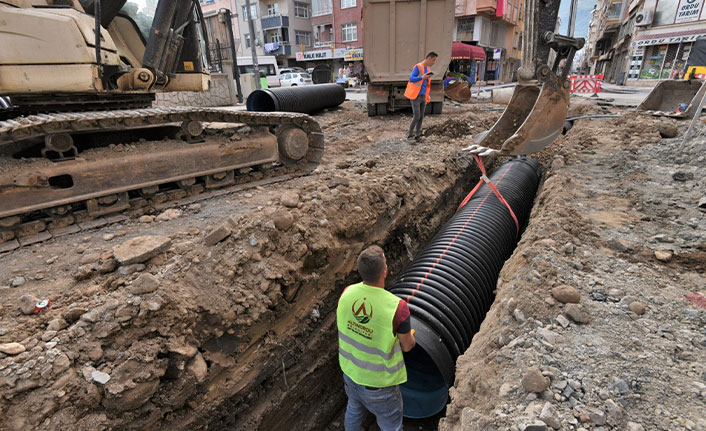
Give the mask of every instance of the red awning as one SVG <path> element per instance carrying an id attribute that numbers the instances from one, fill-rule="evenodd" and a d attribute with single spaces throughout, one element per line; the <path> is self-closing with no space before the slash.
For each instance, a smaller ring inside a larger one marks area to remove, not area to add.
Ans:
<path id="1" fill-rule="evenodd" d="M 455 60 L 480 60 L 482 61 L 486 59 L 485 52 L 483 48 L 477 46 L 471 45 L 461 42 L 453 42 L 452 47 L 452 59 Z"/>

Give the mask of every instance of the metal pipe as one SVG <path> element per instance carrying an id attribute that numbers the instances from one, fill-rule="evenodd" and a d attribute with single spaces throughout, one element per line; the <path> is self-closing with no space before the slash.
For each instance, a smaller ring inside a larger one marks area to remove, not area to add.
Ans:
<path id="1" fill-rule="evenodd" d="M 248 111 L 273 112 L 273 111 L 294 112 L 306 113 L 311 114 L 324 109 L 338 106 L 345 101 L 346 93 L 344 88 L 337 84 L 318 84 L 316 85 L 263 89 L 254 91 L 248 96 L 246 104 Z"/>
<path id="2" fill-rule="evenodd" d="M 498 276 L 506 259 L 512 254 L 519 238 L 516 226 L 507 207 L 497 199 L 487 184 L 483 184 L 468 202 L 461 208 L 392 284 L 389 291 L 408 302 L 416 341 L 415 349 L 405 354 L 408 381 L 400 387 L 404 398 L 404 413 L 405 417 L 420 418 L 432 416 L 443 409 L 448 399 L 448 388 L 453 386 L 455 361 L 469 346 L 474 335 L 480 328 L 483 319 L 492 304 Z M 490 177 L 517 217 L 522 227 L 527 223 L 540 178 L 540 164 L 534 159 L 512 159 L 497 169 Z"/>

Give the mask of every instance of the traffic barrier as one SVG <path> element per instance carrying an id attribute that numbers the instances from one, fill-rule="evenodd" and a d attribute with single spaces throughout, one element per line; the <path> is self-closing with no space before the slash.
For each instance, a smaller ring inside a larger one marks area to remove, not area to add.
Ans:
<path id="1" fill-rule="evenodd" d="M 596 94 L 601 92 L 601 88 L 604 77 L 604 75 L 573 75 L 569 77 L 571 86 L 570 87 L 570 93 L 591 93 Z"/>

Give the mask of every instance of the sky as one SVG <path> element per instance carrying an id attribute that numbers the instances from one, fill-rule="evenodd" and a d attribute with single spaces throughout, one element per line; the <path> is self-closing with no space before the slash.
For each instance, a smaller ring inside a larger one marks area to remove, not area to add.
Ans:
<path id="1" fill-rule="evenodd" d="M 588 29 L 592 15 L 593 8 L 596 3 L 596 0 L 578 0 L 578 8 L 576 18 L 574 37 L 580 37 L 587 38 Z M 562 0 L 560 8 L 559 15 L 562 21 L 560 32 L 563 35 L 568 35 L 569 12 L 571 1 L 569 0 Z"/>

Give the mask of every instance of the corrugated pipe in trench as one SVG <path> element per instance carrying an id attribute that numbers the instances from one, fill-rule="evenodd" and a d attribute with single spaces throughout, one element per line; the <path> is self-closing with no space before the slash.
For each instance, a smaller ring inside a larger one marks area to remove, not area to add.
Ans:
<path id="1" fill-rule="evenodd" d="M 412 418 L 429 417 L 441 411 L 447 403 L 448 389 L 454 384 L 455 361 L 470 345 L 494 299 L 494 291 L 499 273 L 506 259 L 510 257 L 519 239 L 517 227 L 507 207 L 496 197 L 487 184 L 483 184 L 470 199 L 437 234 L 391 286 L 390 291 L 408 302 L 417 345 L 404 356 L 409 380 L 402 386 L 404 401 L 404 416 Z M 539 162 L 529 159 L 512 159 L 495 170 L 490 178 L 515 213 L 521 228 L 525 225 L 529 217 L 541 176 Z"/>

